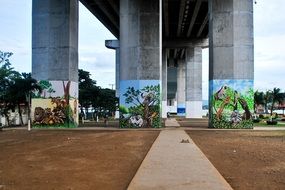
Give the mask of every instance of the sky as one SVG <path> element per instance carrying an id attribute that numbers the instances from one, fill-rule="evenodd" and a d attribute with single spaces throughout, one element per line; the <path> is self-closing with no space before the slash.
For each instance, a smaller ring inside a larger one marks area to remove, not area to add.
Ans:
<path id="1" fill-rule="evenodd" d="M 285 90 L 285 84 L 284 80 L 285 70 L 285 26 L 284 22 L 285 18 L 285 0 L 256 0 L 258 4 L 254 4 L 254 47 L 255 75 L 254 82 L 255 90 L 261 90 L 263 91 L 278 87 L 283 91 Z M 111 84 L 115 84 L 115 51 L 106 48 L 104 44 L 106 39 L 116 39 L 80 2 L 79 13 L 79 68 L 89 71 L 92 75 L 92 78 L 97 81 L 97 85 L 107 88 L 111 88 Z M 10 60 L 15 70 L 22 72 L 31 72 L 31 24 L 32 0 L 0 0 L 1 5 L 0 10 L 1 25 L 0 30 L 0 50 L 14 53 Z M 208 49 L 203 49 L 203 99 L 207 99 L 208 93 Z"/>

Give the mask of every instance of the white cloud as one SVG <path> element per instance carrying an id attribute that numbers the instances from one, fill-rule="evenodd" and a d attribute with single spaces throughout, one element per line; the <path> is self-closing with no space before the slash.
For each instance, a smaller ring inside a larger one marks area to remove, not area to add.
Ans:
<path id="1" fill-rule="evenodd" d="M 92 78 L 97 81 L 97 85 L 106 88 L 110 88 L 109 84 L 115 84 L 115 51 L 105 47 L 105 40 L 112 39 L 116 39 L 87 9 L 80 3 L 79 12 L 80 10 L 79 25 L 79 68 L 90 72 Z"/>

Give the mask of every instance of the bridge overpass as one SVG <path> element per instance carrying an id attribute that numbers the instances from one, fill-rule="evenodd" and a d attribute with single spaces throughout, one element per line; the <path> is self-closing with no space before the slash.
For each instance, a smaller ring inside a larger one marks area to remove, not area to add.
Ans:
<path id="1" fill-rule="evenodd" d="M 80 0 L 82 4 L 108 28 L 118 41 L 106 41 L 106 47 L 116 49 L 117 94 L 120 98 L 120 104 L 126 108 L 132 109 L 134 101 L 127 103 L 124 94 L 135 95 L 127 90 L 130 86 L 140 91 L 139 103 L 144 107 L 144 113 L 128 113 L 125 117 L 135 116 L 142 119 L 143 126 L 148 126 L 159 117 L 166 118 L 167 106 L 172 100 L 177 100 L 178 112 L 188 118 L 200 118 L 202 113 L 202 48 L 209 47 L 209 78 L 210 120 L 210 126 L 216 127 L 214 123 L 218 120 L 224 120 L 230 124 L 240 125 L 241 121 L 233 122 L 233 113 L 237 113 L 241 117 L 247 112 L 253 109 L 252 105 L 238 97 L 247 97 L 247 101 L 254 97 L 251 91 L 253 87 L 253 1 L 249 0 Z M 78 61 L 78 0 L 49 0 L 45 1 L 33 0 L 33 17 L 32 72 L 34 77 L 39 80 L 56 81 L 72 81 L 76 93 Z M 161 90 L 160 95 L 162 111 L 148 111 L 155 108 L 159 101 L 154 102 L 156 92 L 151 92 L 148 96 L 145 89 L 151 86 L 159 86 Z M 167 74 L 176 77 L 176 81 L 167 81 Z M 155 115 L 151 119 L 149 115 Z M 232 111 L 230 105 L 234 107 Z"/>

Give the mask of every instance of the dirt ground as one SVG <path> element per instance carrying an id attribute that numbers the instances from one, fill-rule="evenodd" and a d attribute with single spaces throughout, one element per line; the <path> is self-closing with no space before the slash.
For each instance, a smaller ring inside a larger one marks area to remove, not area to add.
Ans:
<path id="1" fill-rule="evenodd" d="M 235 190 L 281 190 L 285 190 L 285 131 L 208 131 L 192 131 L 186 131 L 194 141 L 218 170 Z"/>
<path id="2" fill-rule="evenodd" d="M 160 131 L 96 131 L 92 130 L 88 131 L 36 130 L 29 132 L 22 130 L 12 130 L 0 132 L 0 190 L 12 190 L 16 189 L 25 190 L 46 190 L 44 189 L 53 190 L 64 189 L 69 190 L 92 189 L 115 190 L 126 189 L 152 144 L 158 135 Z"/>

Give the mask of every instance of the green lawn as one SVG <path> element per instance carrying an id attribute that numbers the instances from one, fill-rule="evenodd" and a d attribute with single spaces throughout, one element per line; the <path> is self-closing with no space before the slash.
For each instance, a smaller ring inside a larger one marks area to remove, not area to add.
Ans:
<path id="1" fill-rule="evenodd" d="M 267 125 L 266 121 L 261 121 L 258 123 L 254 123 L 254 127 L 285 127 L 285 123 L 283 120 L 282 122 L 278 121 L 277 125 Z"/>

